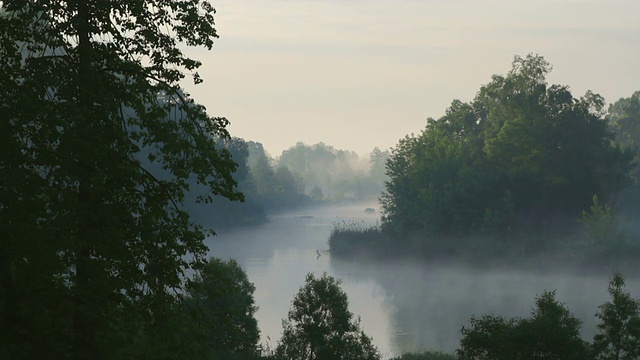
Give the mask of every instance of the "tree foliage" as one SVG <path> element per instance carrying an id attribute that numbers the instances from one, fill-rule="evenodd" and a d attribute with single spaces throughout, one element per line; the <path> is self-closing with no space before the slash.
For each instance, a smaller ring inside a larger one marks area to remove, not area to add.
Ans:
<path id="1" fill-rule="evenodd" d="M 339 286 L 341 282 L 325 274 L 318 279 L 312 274 L 308 274 L 304 285 L 293 299 L 293 305 L 286 320 L 283 320 L 283 335 L 276 349 L 277 359 L 300 360 L 380 359 L 380 355 L 368 336 L 360 328 L 359 320 L 354 319 L 353 315 L 348 309 L 348 301 L 346 293 Z"/>
<path id="2" fill-rule="evenodd" d="M 536 299 L 536 305 L 530 318 L 525 319 L 515 318 L 507 319 L 498 316 L 486 315 L 479 318 L 471 317 L 470 327 L 463 327 L 460 348 L 456 351 L 460 359 L 590 359 L 605 360 L 638 359 L 640 355 L 640 302 L 626 291 L 624 278 L 620 273 L 616 273 L 609 282 L 608 291 L 612 299 L 599 306 L 599 310 L 596 315 L 600 320 L 591 345 L 580 338 L 580 321 L 573 316 L 565 306 L 555 299 L 555 292 L 546 292 Z"/>
<path id="3" fill-rule="evenodd" d="M 541 56 L 530 55 L 525 58 L 515 57 L 512 68 L 506 76 L 494 75 L 491 82 L 481 87 L 473 102 L 465 103 L 455 100 L 440 119 L 429 119 L 423 133 L 403 138 L 393 150 L 387 165 L 389 179 L 382 201 L 385 228 L 399 233 L 422 232 L 441 234 L 467 234 L 471 232 L 504 232 L 510 229 L 537 228 L 553 223 L 554 219 L 575 221 L 583 209 L 587 208 L 594 193 L 606 201 L 630 183 L 629 174 L 633 152 L 616 146 L 604 116 L 604 99 L 588 91 L 582 98 L 574 98 L 567 86 L 547 84 L 545 77 L 552 68 Z"/>
<path id="4" fill-rule="evenodd" d="M 597 332 L 594 338 L 592 346 L 596 360 L 623 360 L 638 359 L 640 356 L 640 304 L 637 299 L 632 298 L 629 292 L 625 290 L 625 284 L 624 277 L 617 272 L 609 282 L 608 291 L 611 297 L 611 301 L 605 303 L 600 306 L 600 310 L 596 315 L 601 321 L 597 326 Z"/>
<path id="5" fill-rule="evenodd" d="M 301 175 L 305 185 L 309 190 L 318 185 L 326 193 L 331 193 L 333 186 L 333 175 L 336 171 L 338 163 L 337 150 L 330 146 L 323 143 L 308 146 L 299 141 L 296 145 L 284 150 L 278 160 L 278 165 L 286 167 L 292 171 Z"/>
<path id="6" fill-rule="evenodd" d="M 373 149 L 370 155 L 369 164 L 358 156 L 355 152 L 337 149 L 329 145 L 322 143 L 307 145 L 299 141 L 297 144 L 283 151 L 276 163 L 277 168 L 285 167 L 295 174 L 299 176 L 305 192 L 315 198 L 325 198 L 331 200 L 365 200 L 377 198 L 382 191 L 382 187 L 386 178 L 384 167 L 386 159 L 389 155 L 388 151 L 383 151 L 377 148 Z M 322 193 L 322 197 L 316 196 Z"/>
<path id="7" fill-rule="evenodd" d="M 128 350 L 163 332 L 163 316 L 172 311 L 187 277 L 186 270 L 202 263 L 205 252 L 203 228 L 192 223 L 181 204 L 190 182 L 202 184 L 210 190 L 199 199 L 206 202 L 216 195 L 239 200 L 232 174 L 236 167 L 227 150 L 216 148 L 215 140 L 228 138 L 226 118 L 213 118 L 177 87 L 189 73 L 197 84 L 202 81 L 196 71 L 201 63 L 184 55 L 181 44 L 211 49 L 217 36 L 213 21 L 214 9 L 208 2 L 192 0 L 178 1 L 148 0 L 118 1 L 3 1 L 5 12 L 0 17 L 0 87 L 3 91 L 0 106 L 0 282 L 1 347 L 9 358 L 69 358 L 82 359 L 121 358 Z M 157 342 L 168 343 L 160 334 Z"/>
<path id="8" fill-rule="evenodd" d="M 259 331 L 254 314 L 257 309 L 254 303 L 253 294 L 256 288 L 248 279 L 246 274 L 235 260 L 224 261 L 216 258 L 211 258 L 196 278 L 188 287 L 184 307 L 185 330 L 183 336 L 189 345 L 184 348 L 194 351 L 189 357 L 201 359 L 215 359 L 227 354 L 242 354 L 246 356 L 257 355 L 258 351 Z"/>
<path id="9" fill-rule="evenodd" d="M 619 221 L 616 214 L 609 205 L 600 205 L 597 195 L 593 195 L 593 204 L 590 208 L 589 212 L 583 210 L 581 222 L 586 226 L 586 235 L 591 239 L 600 243 L 615 243 L 623 240 L 623 236 L 619 228 Z"/>
<path id="10" fill-rule="evenodd" d="M 628 98 L 621 98 L 609 106 L 607 118 L 615 133 L 615 139 L 622 147 L 636 152 L 635 162 L 638 163 L 638 149 L 640 149 L 640 91 L 637 91 Z M 634 179 L 637 185 L 640 180 L 640 167 L 636 167 L 633 172 Z"/>
<path id="11" fill-rule="evenodd" d="M 571 314 L 567 308 L 556 300 L 554 292 L 546 292 L 536 299 L 536 306 L 533 311 L 531 318 L 523 319 L 506 319 L 501 317 L 486 315 L 480 318 L 471 318 L 471 328 L 463 327 L 460 348 L 457 352 L 460 360 L 483 360 L 552 359 L 563 360 L 588 358 L 589 352 L 588 344 L 580 338 L 580 321 Z"/>
<path id="12" fill-rule="evenodd" d="M 214 206 L 190 203 L 188 209 L 190 215 L 200 222 L 217 228 L 251 224 L 266 220 L 267 214 L 329 201 L 362 200 L 371 200 L 378 197 L 383 190 L 385 178 L 385 164 L 390 152 L 374 148 L 368 159 L 359 158 L 356 153 L 337 149 L 322 143 L 310 146 L 300 143 L 284 151 L 281 157 L 275 159 L 268 154 L 260 143 L 237 138 L 219 140 L 223 148 L 228 149 L 238 166 L 233 178 L 238 182 L 238 190 L 243 193 L 245 202 L 241 203 L 233 202 L 220 197 L 213 198 Z M 206 193 L 206 188 L 191 186 L 198 190 L 190 193 Z M 321 189 L 317 179 L 323 179 Z"/>
<path id="13" fill-rule="evenodd" d="M 251 155 L 254 160 L 250 168 L 250 176 L 247 196 L 257 200 L 265 208 L 272 211 L 282 210 L 288 208 L 293 208 L 297 206 L 304 205 L 308 199 L 304 192 L 304 184 L 300 175 L 283 166 L 279 166 L 274 169 L 273 160 L 266 154 L 261 145 Z"/>

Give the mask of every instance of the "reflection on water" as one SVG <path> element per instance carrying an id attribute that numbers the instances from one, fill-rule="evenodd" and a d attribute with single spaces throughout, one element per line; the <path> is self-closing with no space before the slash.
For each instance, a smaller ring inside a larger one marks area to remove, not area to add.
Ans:
<path id="1" fill-rule="evenodd" d="M 262 334 L 262 341 L 274 347 L 281 334 L 281 322 L 286 316 L 294 295 L 303 284 L 305 276 L 309 271 L 318 274 L 325 272 L 343 280 L 342 288 L 348 293 L 350 310 L 361 317 L 362 326 L 384 355 L 391 356 L 402 352 L 432 349 L 450 352 L 457 348 L 460 337 L 460 329 L 472 315 L 492 314 L 509 317 L 518 316 L 525 317 L 530 314 L 536 296 L 546 290 L 556 290 L 557 299 L 566 304 L 575 316 L 583 320 L 583 337 L 590 340 L 595 330 L 596 320 L 594 316 L 600 304 L 608 299 L 606 288 L 611 271 L 603 268 L 601 273 L 582 274 L 574 272 L 540 271 L 532 272 L 509 269 L 477 269 L 449 263 L 439 264 L 407 261 L 353 262 L 332 258 L 328 252 L 327 241 L 332 222 L 351 219 L 375 223 L 377 215 L 363 212 L 366 207 L 376 207 L 366 204 L 362 206 L 321 208 L 274 217 L 268 224 L 220 234 L 207 242 L 212 255 L 223 258 L 235 258 L 247 273 L 249 278 L 256 286 L 255 299 L 259 309 L 256 315 Z M 635 278 L 627 280 L 627 288 L 636 296 L 640 295 L 640 282 Z"/>
<path id="2" fill-rule="evenodd" d="M 472 315 L 492 314 L 508 317 L 527 317 L 531 314 L 535 297 L 545 290 L 555 290 L 557 299 L 566 304 L 574 315 L 583 321 L 582 334 L 585 339 L 591 340 L 595 330 L 597 320 L 594 316 L 600 304 L 609 300 L 606 288 L 611 273 L 604 269 L 602 273 L 589 275 L 566 271 L 561 273 L 548 271 L 530 272 L 510 269 L 478 269 L 450 263 L 432 264 L 399 262 L 365 265 L 335 261 L 334 269 L 348 268 L 351 275 L 356 277 L 356 270 L 361 268 L 363 278 L 374 278 L 377 285 L 384 290 L 384 308 L 394 310 L 391 314 L 394 332 L 390 347 L 404 352 L 431 349 L 452 352 L 458 347 L 461 327 L 466 324 Z M 640 292 L 638 278 L 627 280 L 627 289 L 637 296 Z"/>
<path id="3" fill-rule="evenodd" d="M 349 271 L 337 271 L 330 259 L 327 242 L 332 222 L 353 219 L 369 222 L 376 222 L 379 215 L 364 212 L 365 207 L 375 207 L 368 203 L 360 206 L 318 208 L 294 214 L 287 214 L 273 217 L 271 222 L 255 227 L 236 230 L 229 233 L 219 233 L 217 237 L 207 240 L 212 255 L 223 258 L 235 258 L 245 270 L 249 278 L 256 286 L 255 299 L 259 308 L 256 315 L 262 335 L 262 341 L 273 347 L 281 336 L 282 320 L 287 316 L 293 297 L 303 284 L 307 273 L 312 272 L 319 275 L 324 272 L 343 280 L 342 287 L 348 294 L 350 311 L 361 317 L 361 323 L 366 333 L 373 338 L 380 351 L 386 354 L 396 353 L 391 344 L 391 316 L 392 312 L 385 293 L 372 278 L 366 278 L 359 270 L 350 276 Z"/>

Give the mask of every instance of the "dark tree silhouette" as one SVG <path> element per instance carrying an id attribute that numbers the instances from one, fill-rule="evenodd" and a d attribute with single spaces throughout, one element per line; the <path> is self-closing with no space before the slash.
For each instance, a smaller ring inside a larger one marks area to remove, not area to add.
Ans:
<path id="1" fill-rule="evenodd" d="M 197 84 L 202 81 L 196 71 L 201 63 L 182 54 L 183 45 L 211 48 L 217 35 L 213 23 L 214 8 L 207 1 L 121 0 L 46 0 L 20 1 L 5 0 L 0 18 L 0 87 L 2 91 L 0 130 L 0 304 L 2 351 L 11 359 L 87 359 L 143 357 L 151 342 L 170 347 L 162 329 L 165 316 L 177 299 L 186 279 L 186 270 L 203 264 L 205 252 L 203 229 L 192 223 L 180 204 L 191 180 L 208 187 L 204 202 L 216 194 L 240 200 L 232 175 L 236 166 L 226 150 L 216 148 L 214 140 L 228 138 L 226 118 L 212 118 L 179 89 L 179 82 L 189 74 Z"/>
<path id="2" fill-rule="evenodd" d="M 276 355 L 279 359 L 294 360 L 340 360 L 355 359 L 370 360 L 381 359 L 377 349 L 372 345 L 371 340 L 360 328 L 359 321 L 355 320 L 352 313 L 348 309 L 348 301 L 346 293 L 339 286 L 341 282 L 325 274 L 319 279 L 308 273 L 305 284 L 294 298 L 292 307 L 287 319 L 283 320 L 283 335 L 276 349 Z"/>

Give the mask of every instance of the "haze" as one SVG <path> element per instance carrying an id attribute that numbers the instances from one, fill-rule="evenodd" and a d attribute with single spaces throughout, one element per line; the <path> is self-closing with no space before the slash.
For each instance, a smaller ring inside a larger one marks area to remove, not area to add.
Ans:
<path id="1" fill-rule="evenodd" d="M 323 141 L 336 147 L 366 153 L 376 146 L 387 148 L 394 146 L 399 138 L 423 128 L 427 117 L 440 117 L 454 98 L 469 101 L 492 74 L 507 72 L 514 55 L 541 54 L 555 66 L 548 82 L 569 85 L 574 95 L 580 96 L 589 89 L 601 94 L 609 103 L 633 93 L 640 83 L 640 46 L 639 2 L 635 0 L 603 1 L 574 0 L 410 1 L 372 0 L 329 1 L 253 0 L 221 0 L 215 2 L 217 13 L 216 25 L 220 38 L 211 52 L 201 50 L 192 54 L 204 62 L 200 72 L 206 81 L 203 85 L 186 87 L 197 101 L 207 106 L 210 114 L 230 118 L 232 135 L 262 142 L 272 155 L 279 155 L 282 150 L 301 140 L 309 144 Z"/>
<path id="2" fill-rule="evenodd" d="M 487 315 L 529 318 L 536 297 L 546 291 L 556 291 L 557 299 L 566 305 L 574 316 L 582 321 L 581 334 L 586 341 L 592 339 L 599 320 L 594 316 L 600 304 L 610 300 L 606 286 L 615 269 L 596 265 L 589 271 L 566 268 L 560 263 L 542 265 L 533 258 L 529 264 L 512 267 L 490 266 L 470 266 L 459 261 L 413 261 L 408 258 L 392 259 L 343 258 L 326 253 L 328 236 L 333 222 L 350 219 L 371 223 L 376 221 L 378 214 L 366 214 L 361 210 L 367 206 L 378 207 L 373 203 L 363 203 L 358 205 L 315 207 L 274 216 L 270 222 L 258 226 L 220 232 L 217 237 L 206 239 L 212 254 L 222 258 L 233 258 L 238 261 L 256 286 L 255 300 L 259 308 L 256 315 L 261 331 L 261 342 L 273 346 L 281 336 L 283 319 L 291 306 L 291 300 L 304 281 L 304 276 L 309 272 L 320 274 L 327 272 L 343 281 L 343 289 L 348 293 L 350 311 L 361 317 L 362 325 L 386 359 L 407 352 L 434 350 L 452 352 L 459 348 L 462 326 L 469 326 L 469 317 Z M 627 288 L 635 297 L 640 293 L 640 277 L 628 273 Z"/>

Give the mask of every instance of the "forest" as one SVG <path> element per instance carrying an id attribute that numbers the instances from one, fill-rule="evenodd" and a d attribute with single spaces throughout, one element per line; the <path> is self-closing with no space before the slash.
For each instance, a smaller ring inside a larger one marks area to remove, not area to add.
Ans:
<path id="1" fill-rule="evenodd" d="M 376 201 L 383 189 L 386 179 L 385 166 L 391 152 L 376 147 L 366 157 L 360 157 L 355 152 L 337 149 L 324 143 L 309 145 L 300 142 L 283 151 L 281 155 L 275 158 L 268 154 L 261 143 L 234 137 L 222 142 L 224 149 L 228 150 L 237 166 L 233 176 L 237 183 L 238 190 L 244 194 L 244 202 L 235 202 L 219 196 L 214 199 L 212 204 L 197 204 L 193 201 L 189 202 L 186 209 L 194 220 L 213 228 L 233 228 L 250 225 L 267 221 L 270 215 L 314 206 L 369 201 Z M 197 184 L 192 184 L 191 193 L 198 193 Z"/>
<path id="2" fill-rule="evenodd" d="M 282 337 L 275 345 L 261 344 L 256 318 L 255 288 L 238 262 L 209 257 L 204 240 L 221 227 L 242 226 L 266 220 L 269 214 L 314 204 L 372 199 L 381 194 L 382 224 L 372 229 L 337 228 L 331 241 L 333 254 L 374 246 L 400 248 L 404 238 L 420 246 L 443 240 L 454 248 L 476 235 L 511 243 L 530 233 L 570 234 L 585 231 L 589 244 L 610 244 L 632 256 L 634 249 L 615 210 L 636 211 L 634 199 L 638 199 L 636 157 L 640 119 L 640 91 L 605 108 L 605 100 L 594 92 L 575 99 L 567 86 L 547 84 L 545 78 L 552 66 L 539 56 L 516 57 L 508 75 L 494 75 L 470 104 L 455 100 L 441 119 L 429 119 L 422 134 L 404 137 L 391 152 L 375 148 L 367 159 L 322 143 L 311 145 L 298 143 L 273 159 L 258 142 L 230 136 L 227 118 L 212 116 L 180 86 L 189 77 L 196 85 L 204 81 L 197 72 L 202 62 L 185 55 L 184 46 L 210 50 L 218 36 L 214 24 L 215 9 L 207 1 L 99 1 L 0 1 L 0 188 L 0 359 L 379 359 L 383 358 L 351 310 L 339 278 L 308 273 L 282 323 Z M 630 359 L 640 357 L 640 302 L 626 290 L 624 277 L 616 272 L 608 286 L 610 300 L 594 310 L 600 323 L 592 343 L 580 338 L 580 322 L 550 291 L 537 296 L 530 318 L 475 317 L 461 330 L 462 340 L 455 354 L 432 352 L 402 355 L 399 359 Z"/>

